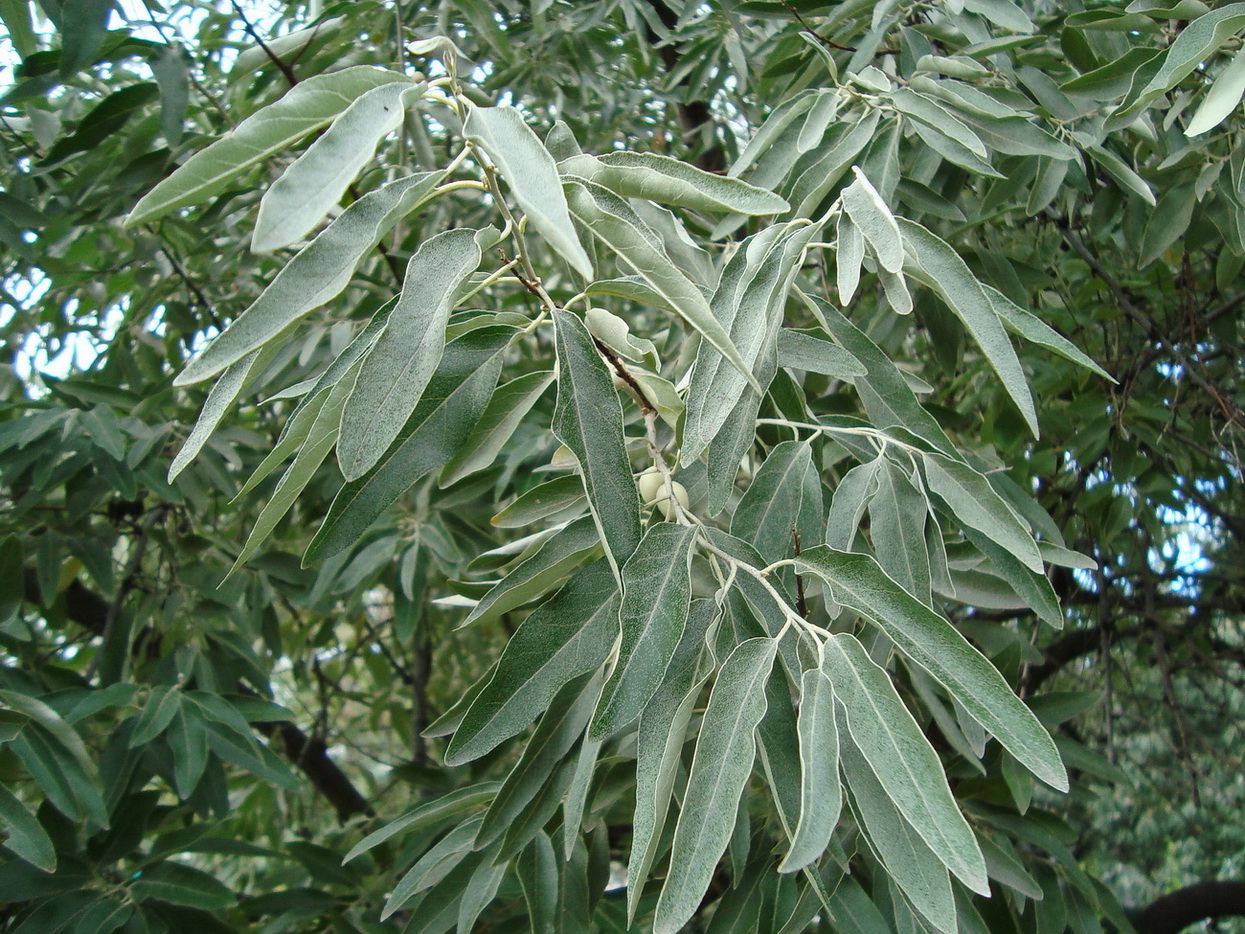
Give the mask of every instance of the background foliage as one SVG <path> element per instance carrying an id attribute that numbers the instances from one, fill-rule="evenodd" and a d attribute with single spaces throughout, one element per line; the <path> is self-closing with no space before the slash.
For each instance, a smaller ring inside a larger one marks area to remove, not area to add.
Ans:
<path id="1" fill-rule="evenodd" d="M 1124 904 L 1142 931 L 1241 911 L 1241 553 L 1239 279 L 1245 260 L 1245 150 L 1239 145 L 1245 3 L 755 2 L 132 3 L 0 2 L 9 79 L 1 101 L 4 370 L 0 374 L 0 822 L 0 915 L 7 931 L 625 929 L 678 930 L 895 930 L 1086 931 L 1128 927 Z M 1059 781 L 1018 702 L 971 699 L 994 681 L 930 608 L 971 640 L 1050 731 L 1073 779 L 1069 796 L 1050 791 L 1013 757 Z M 218 334 L 254 305 L 275 316 L 266 347 Z M 689 493 L 685 515 L 661 471 L 631 490 L 657 454 Z M 261 126 L 254 149 L 208 145 Z M 263 124 L 264 108 L 284 99 L 296 120 Z M 763 400 L 725 357 L 739 349 Z M 194 164 L 217 172 L 213 184 L 186 186 Z M 606 156 L 620 148 L 684 161 Z"/>

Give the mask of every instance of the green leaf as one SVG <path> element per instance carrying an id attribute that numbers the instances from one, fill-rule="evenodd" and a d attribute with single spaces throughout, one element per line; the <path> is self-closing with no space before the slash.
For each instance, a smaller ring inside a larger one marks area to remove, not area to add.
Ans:
<path id="1" fill-rule="evenodd" d="M 212 911 L 230 907 L 236 903 L 235 895 L 231 889 L 206 872 L 180 863 L 165 861 L 144 867 L 136 880 L 130 887 L 130 894 L 137 901 L 157 900 L 171 904 Z"/>
<path id="2" fill-rule="evenodd" d="M 1108 132 L 1128 125 L 1144 109 L 1190 74 L 1229 38 L 1245 26 L 1245 3 L 1230 3 L 1205 14 L 1187 25 L 1167 49 L 1159 69 L 1133 99 L 1128 100 L 1107 119 L 1104 128 Z"/>
<path id="3" fill-rule="evenodd" d="M 878 129 L 881 118 L 880 110 L 874 109 L 850 123 L 846 118 L 838 123 L 841 128 L 837 135 L 832 131 L 820 149 L 821 155 L 802 172 L 792 188 L 789 200 L 796 205 L 792 213 L 793 218 L 811 217 L 818 211 L 826 197 L 838 183 L 851 164 L 879 134 Z"/>
<path id="4" fill-rule="evenodd" d="M 903 269 L 904 253 L 904 244 L 895 218 L 877 191 L 857 166 L 852 166 L 855 181 L 844 189 L 841 195 L 846 212 L 872 248 L 882 269 L 894 273 Z"/>
<path id="5" fill-rule="evenodd" d="M 527 907 L 529 928 L 532 934 L 553 934 L 558 900 L 558 860 L 549 836 L 541 830 L 515 861 L 515 867 Z"/>
<path id="6" fill-rule="evenodd" d="M 831 636 L 824 645 L 823 669 L 845 711 L 848 728 L 855 744 L 897 808 L 943 864 L 972 890 L 988 897 L 989 891 L 985 862 L 970 827 L 957 806 L 949 788 L 939 758 L 896 691 L 887 673 L 872 661 L 854 636 L 846 633 Z"/>
<path id="7" fill-rule="evenodd" d="M 211 711 L 204 710 L 208 715 L 205 722 L 210 748 L 219 758 L 245 770 L 260 779 L 287 790 L 293 790 L 299 787 L 299 781 L 280 758 L 267 747 L 257 742 L 249 732 L 244 733 L 211 716 Z"/>
<path id="8" fill-rule="evenodd" d="M 693 462 L 716 437 L 750 388 L 757 395 L 749 402 L 758 403 L 763 392 L 753 371 L 764 371 L 771 362 L 766 352 L 772 342 L 775 348 L 788 289 L 797 271 L 801 255 L 817 227 L 799 221 L 771 227 L 745 240 L 727 262 L 711 301 L 711 312 L 718 327 L 739 350 L 749 379 L 745 382 L 738 367 L 727 368 L 720 357 L 702 344 L 698 351 L 689 388 L 681 458 L 685 466 Z M 754 434 L 754 424 L 746 426 L 749 439 Z"/>
<path id="9" fill-rule="evenodd" d="M 679 643 L 658 688 L 641 715 L 636 740 L 635 808 L 632 825 L 632 841 L 628 867 L 627 922 L 632 924 L 650 868 L 658 854 L 686 738 L 686 732 L 697 699 L 713 668 L 712 656 L 706 646 L 706 638 L 715 627 L 720 614 L 712 601 L 702 599 L 693 602 Z"/>
<path id="10" fill-rule="evenodd" d="M 803 673 L 797 728 L 799 740 L 801 780 L 799 821 L 788 852 L 779 867 L 779 872 L 792 872 L 803 868 L 820 857 L 828 845 L 839 819 L 842 806 L 842 791 L 839 781 L 837 728 L 835 723 L 834 694 L 830 681 L 820 668 L 811 668 Z"/>
<path id="11" fill-rule="evenodd" d="M 174 765 L 174 781 L 175 789 L 181 798 L 186 799 L 193 793 L 207 767 L 209 747 L 206 723 L 196 706 L 188 704 L 182 704 L 165 734 L 166 741 L 172 753 Z"/>
<path id="12" fill-rule="evenodd" d="M 404 79 L 367 90 L 334 119 L 331 125 L 268 189 L 261 200 L 250 247 L 254 253 L 264 253 L 285 247 L 306 237 L 340 201 L 346 190 L 373 157 L 381 140 L 401 125 L 410 100 L 423 92 L 427 84 Z"/>
<path id="13" fill-rule="evenodd" d="M 804 332 L 783 328 L 778 334 L 778 365 L 843 379 L 866 375 L 866 369 L 852 354 L 833 343 Z"/>
<path id="14" fill-rule="evenodd" d="M 591 307 L 585 310 L 584 322 L 587 329 L 593 338 L 621 357 L 656 369 L 660 368 L 656 347 L 652 341 L 634 336 L 626 320 L 619 316 L 599 307 Z"/>
<path id="15" fill-rule="evenodd" d="M 485 469 L 493 463 L 536 403 L 554 379 L 553 371 L 537 371 L 520 376 L 498 387 L 473 430 L 457 454 L 443 468 L 438 479 L 438 486 L 445 488 L 472 474 Z"/>
<path id="16" fill-rule="evenodd" d="M 457 931 L 466 933 L 475 930 L 477 919 L 493 900 L 508 869 L 507 862 L 494 864 L 482 860 L 463 890 L 457 914 Z"/>
<path id="17" fill-rule="evenodd" d="M 847 472 L 834 491 L 826 526 L 825 543 L 838 551 L 852 551 L 869 501 L 877 493 L 879 486 L 879 475 L 885 466 L 884 458 L 880 456 L 875 459 L 858 465 Z"/>
<path id="18" fill-rule="evenodd" d="M 450 311 L 457 291 L 479 264 L 482 256 L 472 229 L 458 228 L 437 235 L 423 242 L 407 264 L 402 292 L 384 328 L 366 356 L 342 413 L 338 457 L 346 480 L 356 480 L 373 467 L 402 430 L 440 363 Z"/>
<path id="19" fill-rule="evenodd" d="M 56 24 L 61 40 L 59 72 L 62 77 L 70 77 L 93 63 L 108 33 L 108 21 L 115 5 L 114 0 L 63 0 L 57 4 L 49 4 L 47 11 Z"/>
<path id="20" fill-rule="evenodd" d="M 1153 208 L 1157 203 L 1152 187 L 1131 167 L 1112 151 L 1101 146 L 1089 146 L 1084 151 L 1125 191 L 1130 191 L 1138 195 Z"/>
<path id="21" fill-rule="evenodd" d="M 560 514 L 585 500 L 586 496 L 582 479 L 577 473 L 544 482 L 528 490 L 502 509 L 490 519 L 490 524 L 498 528 L 521 528 Z"/>
<path id="22" fill-rule="evenodd" d="M 820 577 L 829 586 L 832 600 L 869 618 L 910 658 L 940 682 L 977 722 L 991 733 L 1036 776 L 1058 790 L 1067 790 L 1067 776 L 1052 739 L 1029 709 L 1015 696 L 998 670 L 947 621 L 901 588 L 868 556 L 839 552 L 825 545 L 804 551 L 797 561 L 797 568 Z"/>
<path id="23" fill-rule="evenodd" d="M 242 393 L 250 374 L 261 354 L 260 350 L 255 350 L 228 366 L 212 387 L 194 427 L 169 467 L 167 479 L 171 484 L 197 456 L 212 435 L 222 419 L 230 412 L 234 404 Z"/>
<path id="24" fill-rule="evenodd" d="M 786 129 L 810 110 L 818 100 L 818 93 L 814 91 L 804 91 L 775 108 L 753 135 L 750 141 L 729 169 L 728 176 L 735 177 L 740 175 L 755 163 L 762 153 L 766 152 Z"/>
<path id="25" fill-rule="evenodd" d="M 441 362 L 420 401 L 390 449 L 367 475 L 344 485 L 337 494 L 322 525 L 307 548 L 303 565 L 328 557 L 352 545 L 387 508 L 420 477 L 443 466 L 457 452 L 488 403 L 500 372 L 503 354 L 516 330 L 508 327 L 492 326 L 473 330 L 447 344 Z"/>
<path id="26" fill-rule="evenodd" d="M 1030 342 L 1046 348 L 1057 354 L 1115 383 L 1115 379 L 1074 345 L 1031 312 L 1017 305 L 996 289 L 982 284 L 995 312 L 1007 328 Z"/>
<path id="27" fill-rule="evenodd" d="M 0 785 L 0 819 L 7 837 L 2 844 L 20 858 L 48 873 L 56 872 L 57 856 L 51 839 L 40 823 L 6 787 Z"/>
<path id="28" fill-rule="evenodd" d="M 755 752 L 754 732 L 766 710 L 765 686 L 778 648 L 775 640 L 755 637 L 739 644 L 720 669 L 703 720 L 683 806 L 675 832 L 669 872 L 658 902 L 654 927 L 655 934 L 675 934 L 697 910 L 734 829 L 738 803 L 752 769 Z"/>
<path id="29" fill-rule="evenodd" d="M 658 237 L 627 203 L 607 189 L 589 181 L 572 178 L 568 180 L 568 197 L 571 211 L 595 236 L 630 265 L 649 285 L 653 287 L 687 324 L 701 335 L 760 392 L 744 359 L 697 286 L 674 265 Z"/>
<path id="30" fill-rule="evenodd" d="M 795 551 L 797 533 L 802 543 L 817 544 L 824 517 L 820 482 L 809 443 L 786 441 L 775 446 L 761 465 L 735 511 L 731 524 L 731 534 L 753 546 L 766 564 L 792 556 Z"/>
<path id="31" fill-rule="evenodd" d="M 0 625 L 7 624 L 17 616 L 25 597 L 24 566 L 23 550 L 20 537 L 10 534 L 0 541 Z"/>
<path id="32" fill-rule="evenodd" d="M 590 738 L 600 738 L 619 731 L 638 717 L 658 689 L 685 627 L 691 601 L 691 561 L 695 530 L 691 528 L 664 522 L 652 526 L 623 567 L 620 617 L 622 637 L 614 669 L 603 691 L 588 734 Z"/>
<path id="33" fill-rule="evenodd" d="M 974 337 L 1021 413 L 1033 434 L 1038 434 L 1036 413 L 1024 371 L 983 287 L 964 262 L 948 244 L 918 224 L 903 219 L 900 224 L 905 241 L 911 250 L 911 261 L 904 269 L 940 295 Z"/>
<path id="34" fill-rule="evenodd" d="M 844 212 L 839 215 L 837 226 L 835 259 L 836 265 L 836 282 L 839 303 L 846 307 L 854 295 L 859 284 L 861 267 L 864 257 L 864 237 L 859 228 L 852 220 L 848 213 Z"/>
<path id="35" fill-rule="evenodd" d="M 943 500 L 954 517 L 963 524 L 979 531 L 1015 556 L 1025 567 L 1036 573 L 1042 573 L 1044 569 L 1039 550 L 1025 523 L 994 489 L 983 475 L 969 466 L 939 454 L 923 454 L 922 459 L 930 491 Z"/>
<path id="36" fill-rule="evenodd" d="M 859 821 L 863 826 L 867 839 L 891 878 L 920 914 L 941 934 L 958 934 L 955 904 L 948 871 L 891 801 L 875 774 L 854 742 L 844 721 L 839 732 L 844 775 L 852 792 Z"/>
<path id="37" fill-rule="evenodd" d="M 617 577 L 621 580 L 621 569 L 638 545 L 642 535 L 639 514 L 639 499 L 626 451 L 622 407 L 609 370 L 582 321 L 571 313 L 557 309 L 554 313 L 559 370 L 557 402 L 553 424 L 554 433 L 574 454 L 606 555 Z"/>
<path id="38" fill-rule="evenodd" d="M 571 858 L 576 844 L 581 838 L 584 828 L 584 815 L 603 742 L 585 737 L 580 745 L 570 783 L 563 801 L 563 851 L 565 860 Z"/>
<path id="39" fill-rule="evenodd" d="M 807 295 L 801 291 L 799 295 L 805 300 L 830 335 L 866 367 L 869 375 L 852 380 L 872 423 L 881 427 L 902 426 L 942 452 L 953 453 L 957 450 L 936 420 L 923 408 L 900 371 L 890 359 L 870 338 L 827 302 Z"/>
<path id="40" fill-rule="evenodd" d="M 548 783 L 551 776 L 581 737 L 599 697 L 601 682 L 600 671 L 591 671 L 569 681 L 553 697 L 518 761 L 510 771 L 484 816 L 474 843 L 475 848 L 485 847 L 497 840 L 519 818 Z"/>
<path id="41" fill-rule="evenodd" d="M 568 682 L 599 667 L 607 657 L 619 632 L 617 617 L 619 602 L 617 586 L 606 562 L 599 560 L 574 576 L 562 589 L 528 616 L 508 642 L 492 678 L 472 704 L 445 752 L 445 762 L 454 766 L 476 759 L 528 726 L 546 707 L 555 694 Z"/>
<path id="42" fill-rule="evenodd" d="M 327 125 L 357 98 L 373 88 L 407 79 L 398 73 L 369 66 L 355 66 L 307 79 L 295 86 L 281 99 L 250 116 L 227 135 L 194 155 L 141 199 L 126 219 L 126 225 L 151 222 L 171 211 L 201 202 L 225 189 L 230 181 L 251 166 L 286 148 L 303 137 Z"/>
<path id="43" fill-rule="evenodd" d="M 1204 133 L 1217 126 L 1238 107 L 1245 92 L 1245 53 L 1238 51 L 1231 61 L 1217 76 L 1185 131 L 1186 136 L 1193 137 Z"/>
<path id="44" fill-rule="evenodd" d="M 558 530 L 485 594 L 470 612 L 459 628 L 492 619 L 547 593 L 553 585 L 562 580 L 600 547 L 600 540 L 594 520 L 589 516 L 583 516 Z"/>
<path id="45" fill-rule="evenodd" d="M 567 203 L 553 158 L 516 110 L 506 107 L 471 107 L 463 128 L 466 137 L 485 151 L 507 182 L 516 200 L 536 230 L 583 278 L 590 281 L 595 277 L 591 261 L 579 241 L 569 215 Z"/>
<path id="46" fill-rule="evenodd" d="M 882 569 L 906 590 L 927 605 L 932 605 L 930 560 L 925 537 L 925 527 L 928 508 L 922 492 L 914 486 L 913 482 L 893 461 L 887 460 L 877 472 L 877 491 L 869 501 L 870 533 L 875 555 Z"/>
<path id="47" fill-rule="evenodd" d="M 385 920 L 396 911 L 404 907 L 422 892 L 431 889 L 444 880 L 472 853 L 474 841 L 483 817 L 472 817 L 455 827 L 419 858 L 414 865 L 394 886 L 386 901 L 380 920 Z"/>
<path id="48" fill-rule="evenodd" d="M 411 176 L 382 186 L 351 205 L 283 268 L 255 302 L 184 368 L 174 381 L 175 385 L 188 385 L 208 379 L 275 338 L 307 314 L 336 297 L 348 286 L 360 261 L 375 246 L 395 222 L 428 198 L 445 173 L 439 170 Z"/>
<path id="49" fill-rule="evenodd" d="M 326 395 L 326 402 L 316 410 L 315 419 L 295 458 L 281 478 L 271 497 L 262 509 L 226 579 L 245 563 L 263 543 L 294 504 L 298 497 L 312 480 L 338 440 L 343 411 L 354 380 L 353 372 L 332 387 Z"/>
<path id="50" fill-rule="evenodd" d="M 153 688 L 144 707 L 137 720 L 130 738 L 129 747 L 132 749 L 149 742 L 164 732 L 180 709 L 182 704 L 182 695 L 179 687 L 166 685 Z"/>
<path id="51" fill-rule="evenodd" d="M 424 803 L 368 835 L 351 849 L 342 860 L 343 865 L 353 860 L 397 835 L 427 828 L 492 800 L 500 786 L 500 782 L 490 781 L 475 784 L 456 790 Z"/>
<path id="52" fill-rule="evenodd" d="M 559 164 L 559 170 L 565 175 L 579 177 L 598 184 L 625 198 L 637 198 L 709 212 L 727 211 L 753 216 L 778 214 L 789 209 L 787 202 L 776 194 L 734 178 L 712 174 L 674 158 L 660 154 L 619 151 L 598 156 L 578 155 Z"/>

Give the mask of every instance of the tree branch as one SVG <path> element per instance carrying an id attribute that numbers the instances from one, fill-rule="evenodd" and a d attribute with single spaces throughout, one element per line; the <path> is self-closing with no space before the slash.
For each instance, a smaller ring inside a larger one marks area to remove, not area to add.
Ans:
<path id="1" fill-rule="evenodd" d="M 1199 921 L 1232 916 L 1245 915 L 1245 881 L 1209 881 L 1194 884 L 1161 896 L 1139 912 L 1131 919 L 1138 934 L 1174 934 Z"/>

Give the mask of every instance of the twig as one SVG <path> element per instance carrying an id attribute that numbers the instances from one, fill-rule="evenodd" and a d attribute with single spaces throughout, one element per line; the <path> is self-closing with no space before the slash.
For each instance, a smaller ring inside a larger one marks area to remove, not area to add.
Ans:
<path id="1" fill-rule="evenodd" d="M 279 56 L 275 54 L 258 33 L 245 15 L 237 0 L 231 0 L 234 9 L 246 32 L 250 35 L 273 64 L 277 67 L 292 88 L 299 80 L 289 65 L 284 62 Z"/>

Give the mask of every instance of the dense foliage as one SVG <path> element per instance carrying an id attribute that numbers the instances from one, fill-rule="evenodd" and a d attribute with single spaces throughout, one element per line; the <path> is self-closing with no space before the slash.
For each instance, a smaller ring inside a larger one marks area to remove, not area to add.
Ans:
<path id="1" fill-rule="evenodd" d="M 1125 909 L 1191 882 L 1227 882 L 1130 916 L 1140 931 L 1175 930 L 1200 917 L 1241 912 L 1241 731 L 1240 275 L 1245 264 L 1244 3 L 1169 2 L 670 0 L 265 3 L 0 2 L 12 78 L 0 99 L 3 372 L 0 389 L 0 925 L 12 932 L 593 930 L 1093 932 L 1131 927 Z"/>

